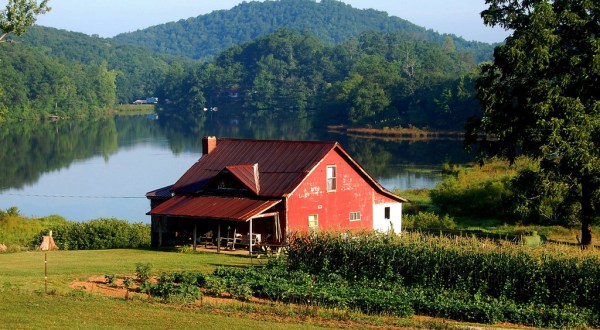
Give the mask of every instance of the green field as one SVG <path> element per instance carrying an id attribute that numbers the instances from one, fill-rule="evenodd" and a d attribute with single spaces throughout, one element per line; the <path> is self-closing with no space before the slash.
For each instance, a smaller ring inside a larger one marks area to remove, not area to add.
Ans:
<path id="1" fill-rule="evenodd" d="M 389 328 L 406 326 L 428 328 L 442 328 L 442 321 L 405 319 L 376 316 L 366 316 L 358 313 L 322 310 L 317 317 L 304 315 L 305 310 L 299 307 L 279 304 L 265 305 L 228 300 L 219 304 L 211 303 L 186 305 L 164 304 L 156 300 L 139 297 L 129 300 L 119 297 L 109 297 L 70 288 L 72 282 L 106 274 L 117 274 L 121 276 L 134 276 L 136 263 L 152 263 L 152 273 L 157 274 L 164 271 L 200 271 L 210 273 L 217 267 L 225 265 L 246 267 L 251 264 L 248 257 L 209 253 L 181 253 L 173 251 L 138 250 L 98 250 L 94 251 L 48 251 L 48 294 L 45 293 L 44 268 L 45 252 L 25 252 L 0 254 L 0 312 L 2 329 L 183 329 L 197 328 L 218 329 L 287 329 L 348 328 Z"/>
<path id="2" fill-rule="evenodd" d="M 72 328 L 129 329 L 177 329 L 205 327 L 211 329 L 230 329 L 234 328 L 271 329 L 278 327 L 270 320 L 240 318 L 239 312 L 227 313 L 220 309 L 208 306 L 198 307 L 171 306 L 147 301 L 143 299 L 126 300 L 87 293 L 68 287 L 75 280 L 84 280 L 91 276 L 102 276 L 109 273 L 134 276 L 135 264 L 141 262 L 153 264 L 153 272 L 184 270 L 211 272 L 215 267 L 224 265 L 241 266 L 249 265 L 250 260 L 246 257 L 201 253 L 184 253 L 144 250 L 101 250 L 99 251 L 53 251 L 47 253 L 48 263 L 48 290 L 49 294 L 45 294 L 44 265 L 45 252 L 32 252 L 0 254 L 0 312 L 3 329 L 29 329 L 34 328 L 57 329 Z M 303 329 L 313 327 L 306 324 L 296 324 L 292 322 L 279 327 L 289 329 Z"/>

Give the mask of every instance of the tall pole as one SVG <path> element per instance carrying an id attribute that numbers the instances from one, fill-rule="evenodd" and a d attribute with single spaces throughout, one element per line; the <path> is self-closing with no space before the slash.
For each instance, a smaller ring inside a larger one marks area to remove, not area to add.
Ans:
<path id="1" fill-rule="evenodd" d="M 47 267 L 47 252 L 45 252 L 45 292 L 47 295 L 48 291 L 48 284 Z"/>

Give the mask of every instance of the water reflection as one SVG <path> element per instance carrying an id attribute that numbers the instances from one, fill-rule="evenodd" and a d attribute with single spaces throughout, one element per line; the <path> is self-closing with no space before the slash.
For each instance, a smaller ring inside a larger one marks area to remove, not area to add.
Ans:
<path id="1" fill-rule="evenodd" d="M 149 205 L 143 196 L 149 190 L 172 183 L 200 157 L 202 136 L 210 136 L 238 138 L 338 141 L 365 169 L 388 189 L 432 187 L 440 180 L 440 173 L 430 170 L 445 162 L 463 164 L 472 158 L 463 152 L 461 141 L 391 141 L 347 136 L 315 129 L 308 120 L 270 121 L 226 117 L 220 114 L 206 118 L 179 118 L 136 116 L 126 116 L 83 121 L 61 121 L 49 123 L 23 122 L 0 126 L 2 141 L 0 148 L 0 195 L 0 209 L 17 206 L 24 215 L 42 216 L 59 213 L 69 219 L 82 221 L 102 217 L 115 217 L 132 221 L 149 221 L 145 214 Z"/>

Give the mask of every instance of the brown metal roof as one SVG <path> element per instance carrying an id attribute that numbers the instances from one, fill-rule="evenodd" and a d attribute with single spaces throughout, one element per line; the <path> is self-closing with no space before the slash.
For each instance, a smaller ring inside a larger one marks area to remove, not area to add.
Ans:
<path id="1" fill-rule="evenodd" d="M 227 166 L 226 169 L 232 174 L 240 180 L 240 182 L 256 194 L 258 195 L 260 191 L 258 164 L 252 165 L 237 165 Z"/>
<path id="2" fill-rule="evenodd" d="M 289 194 L 330 151 L 339 146 L 336 142 L 266 140 L 218 139 L 216 148 L 208 154 L 203 156 L 173 185 L 172 190 L 178 193 L 195 193 L 201 191 L 210 180 L 228 166 L 258 164 L 260 192 L 261 196 L 281 197 Z"/>
<path id="3" fill-rule="evenodd" d="M 151 210 L 146 214 L 153 215 L 165 215 L 177 217 L 205 218 L 214 219 L 224 219 L 242 221 L 248 221 L 253 217 L 266 211 L 281 201 L 279 200 L 263 200 L 247 198 L 206 196 L 188 196 L 182 195 L 173 197 L 169 200 Z"/>

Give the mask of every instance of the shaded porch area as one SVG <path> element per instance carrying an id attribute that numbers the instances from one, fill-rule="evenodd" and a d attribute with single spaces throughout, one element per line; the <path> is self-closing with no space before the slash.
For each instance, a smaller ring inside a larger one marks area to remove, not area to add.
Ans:
<path id="1" fill-rule="evenodd" d="M 276 206 L 281 201 L 233 197 L 195 196 L 175 196 L 152 209 L 149 213 L 152 217 L 152 245 L 157 247 L 170 246 L 190 246 L 197 250 L 198 248 L 213 249 L 218 252 L 243 250 L 251 254 L 258 252 L 268 253 L 273 250 L 277 250 L 284 242 L 282 221 Z"/>

